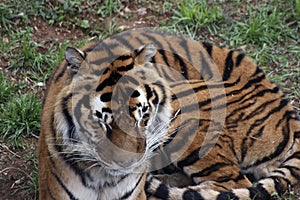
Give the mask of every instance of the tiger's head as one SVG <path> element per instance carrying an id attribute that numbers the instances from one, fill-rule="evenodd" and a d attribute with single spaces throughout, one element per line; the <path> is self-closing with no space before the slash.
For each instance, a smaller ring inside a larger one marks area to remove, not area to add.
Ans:
<path id="1" fill-rule="evenodd" d="M 65 102 L 64 108 L 57 107 L 64 115 L 56 114 L 56 119 L 60 140 L 65 152 L 68 152 L 71 159 L 78 161 L 78 164 L 83 165 L 87 168 L 96 168 L 103 169 L 110 174 L 129 173 L 138 169 L 144 169 L 147 164 L 147 160 L 152 156 L 152 152 L 167 139 L 167 133 L 169 124 L 172 117 L 171 96 L 168 86 L 164 79 L 157 74 L 155 70 L 155 64 L 151 62 L 156 53 L 156 48 L 151 44 L 143 46 L 136 50 L 130 52 L 126 52 L 108 65 L 95 70 L 89 63 L 89 56 L 80 50 L 72 48 L 67 49 L 65 56 L 69 68 L 75 74 L 69 87 L 62 95 L 62 101 Z M 66 126 L 71 124 L 72 130 L 66 129 Z"/>

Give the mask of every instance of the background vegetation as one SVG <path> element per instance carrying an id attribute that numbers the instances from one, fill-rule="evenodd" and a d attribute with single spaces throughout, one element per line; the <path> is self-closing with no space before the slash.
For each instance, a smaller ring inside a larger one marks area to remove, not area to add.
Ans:
<path id="1" fill-rule="evenodd" d="M 234 0 L 230 1 L 222 0 L 190 0 L 175 2 L 170 0 L 164 1 L 117 0 L 109 1 L 57 0 L 18 0 L 1 0 L 0 5 L 0 194 L 3 199 L 37 199 L 37 163 L 35 153 L 40 124 L 39 118 L 46 80 L 62 60 L 66 46 L 81 46 L 95 38 L 104 38 L 112 34 L 135 27 L 157 27 L 176 31 L 187 35 L 194 39 L 208 41 L 223 46 L 244 51 L 263 68 L 269 78 L 281 87 L 291 101 L 296 110 L 300 111 L 300 24 L 300 0 Z M 274 194 L 274 198 L 283 199 L 297 199 L 297 187 L 283 197 L 279 197 Z"/>

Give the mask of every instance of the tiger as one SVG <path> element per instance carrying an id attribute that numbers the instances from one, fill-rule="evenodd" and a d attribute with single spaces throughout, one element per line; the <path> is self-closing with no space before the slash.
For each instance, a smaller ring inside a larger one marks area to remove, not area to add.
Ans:
<path id="1" fill-rule="evenodd" d="M 48 82 L 41 117 L 41 128 L 38 149 L 39 173 L 39 199 L 147 199 L 188 199 L 270 199 L 273 192 L 280 194 L 299 181 L 299 148 L 300 124 L 298 116 L 277 86 L 272 84 L 258 66 L 242 53 L 202 42 L 146 29 L 139 29 L 125 32 L 98 42 L 93 42 L 80 49 L 68 48 L 65 53 L 65 59 L 52 75 Z M 153 170 L 171 165 L 188 179 L 189 184 L 182 186 L 168 184 L 175 177 L 162 175 L 166 177 L 165 182 L 157 177 Z M 253 174 L 257 181 L 254 185 L 246 174 Z M 165 157 L 169 160 L 167 166 L 163 166 Z M 150 83 L 144 81 L 150 78 Z"/>

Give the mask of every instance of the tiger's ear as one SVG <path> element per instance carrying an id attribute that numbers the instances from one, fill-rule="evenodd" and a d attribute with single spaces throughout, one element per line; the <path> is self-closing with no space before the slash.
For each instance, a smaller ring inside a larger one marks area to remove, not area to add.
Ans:
<path id="1" fill-rule="evenodd" d="M 76 48 L 68 47 L 67 48 L 65 54 L 65 58 L 68 64 L 68 68 L 76 72 L 80 69 L 79 68 L 86 57 L 86 53 Z"/>
<path id="2" fill-rule="evenodd" d="M 137 50 L 136 49 L 135 54 L 134 63 L 137 65 L 141 65 L 147 62 L 150 62 L 155 55 L 157 51 L 156 47 L 152 44 L 148 44 L 144 45 Z"/>

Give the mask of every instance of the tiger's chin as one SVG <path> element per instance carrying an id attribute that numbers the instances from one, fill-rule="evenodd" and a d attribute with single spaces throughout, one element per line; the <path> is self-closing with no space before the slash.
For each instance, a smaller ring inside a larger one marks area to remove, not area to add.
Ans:
<path id="1" fill-rule="evenodd" d="M 148 163 L 144 161 L 140 160 L 139 161 L 129 164 L 126 167 L 118 165 L 119 164 L 112 162 L 114 163 L 109 164 L 101 162 L 97 162 L 97 165 L 96 165 L 90 170 L 98 174 L 105 174 L 108 176 L 122 176 L 135 173 L 144 173 L 148 166 Z"/>
<path id="2" fill-rule="evenodd" d="M 149 156 L 145 153 L 146 154 L 141 154 L 137 157 L 132 158 L 128 157 L 126 159 L 125 155 L 123 160 L 113 160 L 103 155 L 98 155 L 96 161 L 92 164 L 89 162 L 83 162 L 81 163 L 81 167 L 87 170 L 97 174 L 105 174 L 109 176 L 121 176 L 136 173 L 144 173 L 148 166 L 148 160 Z"/>

